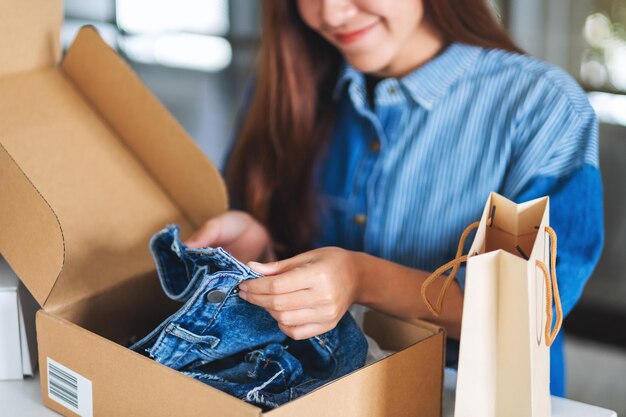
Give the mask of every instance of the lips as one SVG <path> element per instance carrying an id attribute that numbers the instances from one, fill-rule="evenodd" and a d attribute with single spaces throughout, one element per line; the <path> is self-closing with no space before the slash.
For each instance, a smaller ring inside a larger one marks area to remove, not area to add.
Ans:
<path id="1" fill-rule="evenodd" d="M 338 42 L 344 44 L 348 44 L 353 43 L 365 36 L 368 32 L 378 24 L 378 21 L 377 21 L 362 28 L 354 31 L 338 33 L 334 35 Z"/>

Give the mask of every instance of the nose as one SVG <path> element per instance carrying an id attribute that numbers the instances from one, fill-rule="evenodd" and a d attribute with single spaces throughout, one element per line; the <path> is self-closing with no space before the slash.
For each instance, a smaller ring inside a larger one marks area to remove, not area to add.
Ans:
<path id="1" fill-rule="evenodd" d="M 339 27 L 348 21 L 358 13 L 358 9 L 353 1 L 345 0 L 322 0 L 321 17 L 324 25 L 331 28 Z"/>

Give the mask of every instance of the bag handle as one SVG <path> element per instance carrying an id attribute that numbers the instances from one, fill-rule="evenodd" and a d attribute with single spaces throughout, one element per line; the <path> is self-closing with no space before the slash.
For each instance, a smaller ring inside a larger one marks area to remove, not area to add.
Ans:
<path id="1" fill-rule="evenodd" d="M 536 260 L 536 265 L 543 271 L 546 288 L 546 313 L 545 342 L 548 347 L 552 345 L 562 326 L 563 316 L 561 301 L 557 281 L 556 270 L 557 237 L 554 229 L 547 225 L 545 229 L 550 238 L 550 267 L 551 271 L 549 271 L 545 263 L 540 260 Z M 557 316 L 554 328 L 550 330 L 552 324 L 553 314 L 552 316 L 553 298 Z"/>
<path id="2" fill-rule="evenodd" d="M 467 255 L 462 255 L 462 254 L 466 239 L 470 232 L 477 228 L 480 224 L 480 222 L 474 222 L 467 227 L 462 234 L 459 243 L 455 259 L 441 266 L 426 279 L 422 285 L 421 290 L 422 299 L 428 309 L 435 317 L 439 317 L 442 309 L 443 299 L 449 287 L 457 273 L 462 263 L 467 261 Z M 435 306 L 429 301 L 426 292 L 428 287 L 441 275 L 450 268 L 454 268 L 446 279 L 440 292 Z"/>
<path id="3" fill-rule="evenodd" d="M 444 297 L 449 287 L 457 273 L 462 263 L 467 261 L 467 255 L 461 255 L 466 241 L 468 234 L 478 227 L 481 222 L 476 222 L 469 225 L 464 231 L 460 239 L 455 259 L 441 266 L 428 277 L 422 285 L 421 290 L 422 299 L 430 312 L 436 317 L 440 316 Z M 536 260 L 536 265 L 543 271 L 546 288 L 546 313 L 547 317 L 545 331 L 545 342 L 548 347 L 552 345 L 561 328 L 563 319 L 562 307 L 558 287 L 556 272 L 557 239 L 555 231 L 549 225 L 544 228 L 550 239 L 550 272 L 544 263 L 540 260 Z M 446 280 L 438 296 L 436 305 L 433 305 L 428 298 L 426 292 L 428 287 L 440 276 L 450 268 L 453 268 Z M 556 310 L 557 319 L 553 329 L 551 331 L 553 299 Z"/>

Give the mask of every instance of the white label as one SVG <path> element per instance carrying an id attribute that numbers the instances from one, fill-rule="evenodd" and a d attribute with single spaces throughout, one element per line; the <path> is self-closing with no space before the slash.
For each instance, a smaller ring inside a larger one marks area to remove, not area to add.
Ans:
<path id="1" fill-rule="evenodd" d="M 82 417 L 93 417 L 92 386 L 92 382 L 75 372 L 48 357 L 47 359 L 48 393 L 48 397 Z"/>

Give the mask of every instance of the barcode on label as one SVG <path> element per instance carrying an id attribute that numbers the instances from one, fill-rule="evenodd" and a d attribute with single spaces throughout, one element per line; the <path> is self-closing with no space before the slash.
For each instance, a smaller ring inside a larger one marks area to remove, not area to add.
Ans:
<path id="1" fill-rule="evenodd" d="M 77 414 L 83 417 L 92 417 L 93 413 L 92 396 L 92 385 L 91 381 L 48 357 L 47 359 L 48 393 L 49 398 L 67 408 Z"/>

